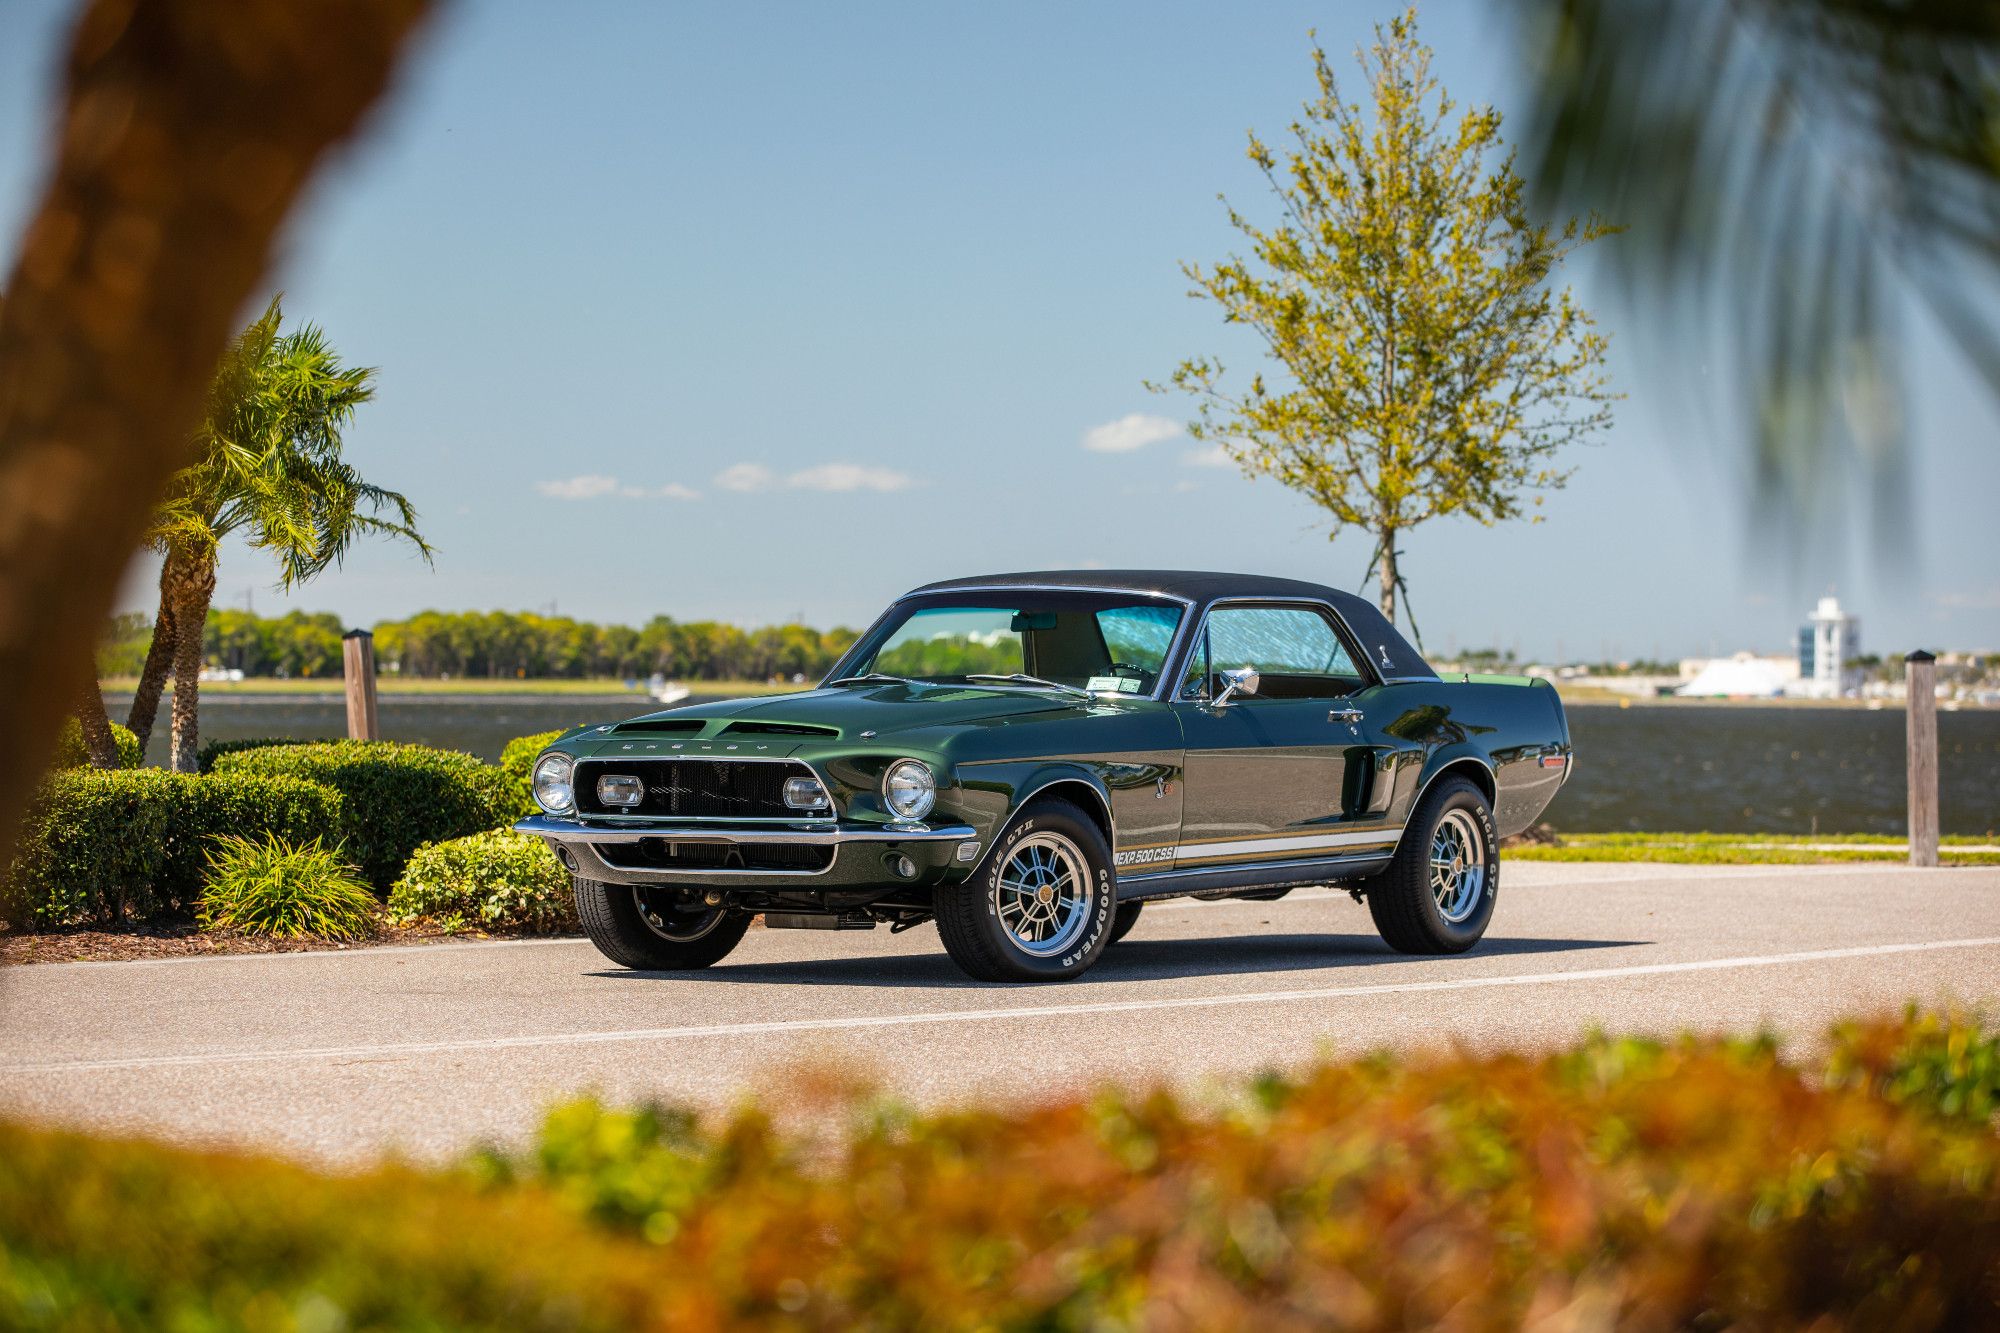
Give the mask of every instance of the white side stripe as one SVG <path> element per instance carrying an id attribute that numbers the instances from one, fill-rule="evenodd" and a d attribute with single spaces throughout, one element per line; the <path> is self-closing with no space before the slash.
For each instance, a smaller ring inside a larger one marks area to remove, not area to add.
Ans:
<path id="1" fill-rule="evenodd" d="M 1291 853 L 1394 843 L 1404 830 L 1400 827 L 1299 836 L 1279 836 L 1231 841 L 1185 842 L 1171 847 L 1151 848 L 1118 853 L 1113 860 L 1119 867 L 1164 865 L 1181 860 L 1241 854 Z"/>

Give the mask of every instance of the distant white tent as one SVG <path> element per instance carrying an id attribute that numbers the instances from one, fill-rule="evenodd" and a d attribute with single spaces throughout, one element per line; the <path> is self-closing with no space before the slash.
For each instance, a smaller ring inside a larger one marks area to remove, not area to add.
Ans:
<path id="1" fill-rule="evenodd" d="M 1740 654 L 1731 658 L 1710 660 L 1695 677 L 1675 692 L 1682 697 L 1768 698 L 1784 695 L 1787 682 L 1786 675 L 1778 663 L 1748 654 Z"/>

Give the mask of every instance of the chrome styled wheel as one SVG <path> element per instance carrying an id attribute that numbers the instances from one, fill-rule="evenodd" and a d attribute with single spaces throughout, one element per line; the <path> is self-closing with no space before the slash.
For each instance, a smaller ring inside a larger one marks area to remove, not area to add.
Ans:
<path id="1" fill-rule="evenodd" d="M 1069 950 L 1083 934 L 1092 917 L 1097 889 L 1080 848 L 1063 834 L 1047 831 L 1033 834 L 1012 847 L 992 889 L 994 910 L 1015 947 L 1034 957 L 1051 957 Z"/>
<path id="2" fill-rule="evenodd" d="M 725 920 L 727 913 L 721 908 L 690 910 L 674 902 L 674 891 L 635 886 L 632 891 L 641 921 L 650 932 L 662 939 L 677 944 L 691 943 L 709 935 Z"/>
<path id="3" fill-rule="evenodd" d="M 1456 925 L 1466 921 L 1478 907 L 1486 877 L 1486 859 L 1484 841 L 1478 824 L 1467 809 L 1453 809 L 1446 813 L 1436 827 L 1430 846 L 1430 888 L 1443 921 Z"/>

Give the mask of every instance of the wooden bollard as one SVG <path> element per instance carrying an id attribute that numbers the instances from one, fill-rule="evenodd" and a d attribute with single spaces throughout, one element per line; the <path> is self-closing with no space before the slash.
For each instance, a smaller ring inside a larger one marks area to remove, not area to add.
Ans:
<path id="1" fill-rule="evenodd" d="M 375 664 L 371 631 L 355 629 L 343 635 L 343 656 L 348 732 L 350 739 L 379 740 L 377 709 Z"/>
<path id="2" fill-rule="evenodd" d="M 1906 655 L 1909 861 L 1912 866 L 1934 867 L 1939 864 L 1940 817 L 1939 812 L 1939 758 L 1935 688 L 1935 655 L 1919 649 Z"/>

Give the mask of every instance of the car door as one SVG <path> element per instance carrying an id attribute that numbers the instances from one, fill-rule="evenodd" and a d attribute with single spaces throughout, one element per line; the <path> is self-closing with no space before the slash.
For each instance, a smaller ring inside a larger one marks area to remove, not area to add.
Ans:
<path id="1" fill-rule="evenodd" d="M 1212 606 L 1193 645 L 1174 706 L 1181 718 L 1185 751 L 1182 827 L 1176 869 L 1321 858 L 1339 854 L 1350 835 L 1340 828 L 1353 796 L 1348 771 L 1350 751 L 1356 758 L 1356 781 L 1365 777 L 1357 717 L 1347 700 L 1370 684 L 1328 610 L 1314 603 L 1235 602 Z M 1256 692 L 1227 692 L 1222 672 L 1248 667 L 1261 677 Z"/>

